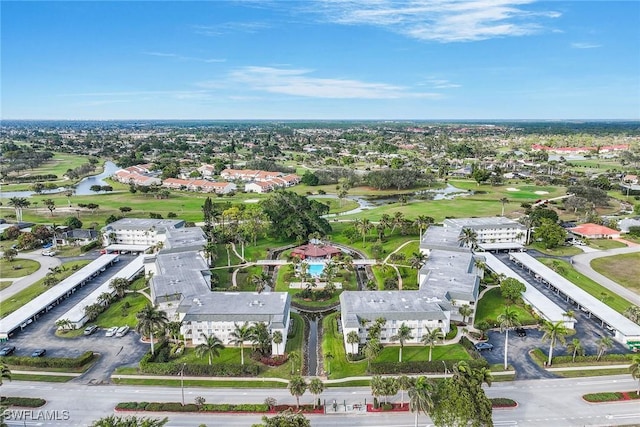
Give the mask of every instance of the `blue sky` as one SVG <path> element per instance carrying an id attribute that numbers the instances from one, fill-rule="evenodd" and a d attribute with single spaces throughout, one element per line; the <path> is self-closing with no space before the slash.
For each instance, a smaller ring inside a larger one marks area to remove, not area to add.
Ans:
<path id="1" fill-rule="evenodd" d="M 1 1 L 1 118 L 6 119 L 525 119 L 640 119 L 640 2 L 491 0 L 356 0 L 238 1 L 132 1 L 81 1 L 61 2 Z"/>

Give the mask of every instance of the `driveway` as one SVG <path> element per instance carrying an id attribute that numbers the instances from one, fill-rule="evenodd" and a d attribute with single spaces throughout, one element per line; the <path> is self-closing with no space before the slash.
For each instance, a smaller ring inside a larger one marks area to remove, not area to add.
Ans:
<path id="1" fill-rule="evenodd" d="M 108 382 L 111 374 L 116 367 L 136 364 L 149 348 L 148 344 L 141 343 L 139 335 L 133 330 L 123 337 L 105 337 L 105 330 L 99 330 L 90 336 L 82 336 L 75 338 L 63 338 L 55 335 L 56 327 L 53 322 L 124 267 L 135 257 L 131 256 L 120 256 L 121 261 L 115 264 L 83 287 L 77 290 L 71 297 L 64 300 L 45 314 L 41 315 L 37 321 L 31 323 L 23 330 L 12 335 L 9 343 L 17 347 L 15 355 L 22 356 L 29 356 L 34 349 L 43 348 L 47 350 L 46 357 L 76 357 L 88 350 L 101 354 L 98 361 L 91 369 L 81 376 L 73 380 L 85 383 L 95 383 Z"/>
<path id="2" fill-rule="evenodd" d="M 38 250 L 26 253 L 19 253 L 14 262 L 18 264 L 20 259 L 34 260 L 40 263 L 40 268 L 35 272 L 29 275 L 14 280 L 12 284 L 0 292 L 0 301 L 5 301 L 17 293 L 28 287 L 35 282 L 45 277 L 45 275 L 49 272 L 50 268 L 54 268 L 61 265 L 61 260 L 55 257 L 43 256 L 40 249 Z"/>

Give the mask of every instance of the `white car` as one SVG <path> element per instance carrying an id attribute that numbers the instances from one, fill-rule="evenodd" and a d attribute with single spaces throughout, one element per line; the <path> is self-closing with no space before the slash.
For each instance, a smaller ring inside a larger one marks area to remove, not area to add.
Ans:
<path id="1" fill-rule="evenodd" d="M 126 325 L 119 328 L 118 328 L 115 334 L 116 337 L 122 337 L 127 334 L 130 329 L 131 328 L 127 325 Z"/>
<path id="2" fill-rule="evenodd" d="M 111 337 L 115 335 L 118 329 L 117 325 L 108 329 L 107 330 L 105 334 L 106 337 Z"/>
<path id="3" fill-rule="evenodd" d="M 43 252 L 42 250 L 42 255 L 45 256 L 50 256 L 52 257 L 56 255 L 56 252 L 54 251 L 48 250 L 44 250 Z"/>

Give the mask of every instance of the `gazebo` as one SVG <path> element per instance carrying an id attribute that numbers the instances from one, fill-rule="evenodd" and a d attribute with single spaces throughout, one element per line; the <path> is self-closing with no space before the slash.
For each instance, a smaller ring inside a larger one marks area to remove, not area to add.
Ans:
<path id="1" fill-rule="evenodd" d="M 329 259 L 342 253 L 341 250 L 333 246 L 321 244 L 313 244 L 309 243 L 311 244 L 302 245 L 295 248 L 291 251 L 291 256 L 297 257 L 302 260 L 309 259 Z"/>

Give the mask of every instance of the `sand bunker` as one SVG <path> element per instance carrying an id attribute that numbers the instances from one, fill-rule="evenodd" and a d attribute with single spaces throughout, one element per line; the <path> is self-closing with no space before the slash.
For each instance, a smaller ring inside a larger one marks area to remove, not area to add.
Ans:
<path id="1" fill-rule="evenodd" d="M 548 194 L 550 193 L 547 191 L 535 191 L 535 194 L 539 195 L 543 195 Z"/>
<path id="2" fill-rule="evenodd" d="M 261 200 L 257 199 L 248 199 L 243 202 L 247 203 L 257 203 Z"/>
<path id="3" fill-rule="evenodd" d="M 520 191 L 519 189 L 510 187 L 510 188 L 505 189 L 510 192 L 516 192 Z"/>

